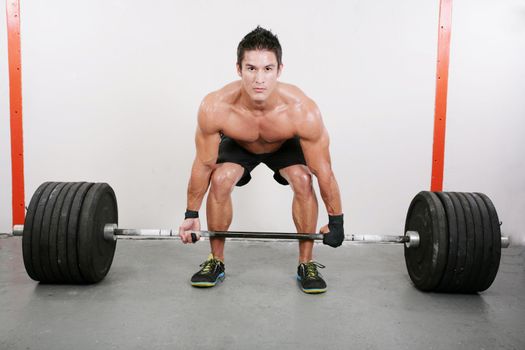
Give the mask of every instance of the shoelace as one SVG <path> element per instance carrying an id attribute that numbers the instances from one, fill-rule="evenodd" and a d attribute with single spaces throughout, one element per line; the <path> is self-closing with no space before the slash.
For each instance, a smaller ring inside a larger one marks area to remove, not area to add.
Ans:
<path id="1" fill-rule="evenodd" d="M 307 278 L 317 278 L 319 274 L 317 270 L 317 267 L 321 268 L 325 268 L 325 266 L 317 262 L 312 261 L 312 262 L 305 263 L 306 275 Z"/>
<path id="2" fill-rule="evenodd" d="M 212 269 L 213 271 L 218 263 L 218 260 L 214 259 L 211 259 L 207 260 L 200 265 L 202 268 L 200 272 L 203 274 L 211 273 Z"/>

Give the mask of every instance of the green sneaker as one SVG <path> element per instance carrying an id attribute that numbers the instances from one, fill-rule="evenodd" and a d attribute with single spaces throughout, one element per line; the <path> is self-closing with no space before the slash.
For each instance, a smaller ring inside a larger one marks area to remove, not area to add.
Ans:
<path id="1" fill-rule="evenodd" d="M 321 275 L 316 268 L 325 268 L 325 266 L 319 263 L 311 261 L 307 263 L 301 263 L 298 267 L 297 278 L 300 283 L 302 291 L 306 293 L 313 294 L 317 294 L 326 292 L 327 286 Z"/>
<path id="2" fill-rule="evenodd" d="M 214 258 L 212 254 L 210 254 L 205 262 L 200 265 L 201 269 L 191 277 L 191 285 L 195 287 L 211 287 L 215 286 L 217 282 L 222 281 L 225 277 L 225 266 L 223 262 L 219 260 Z"/>

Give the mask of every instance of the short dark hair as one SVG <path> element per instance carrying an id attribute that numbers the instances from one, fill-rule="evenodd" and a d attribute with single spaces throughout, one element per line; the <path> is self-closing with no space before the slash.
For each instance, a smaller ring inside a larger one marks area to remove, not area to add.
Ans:
<path id="1" fill-rule="evenodd" d="M 282 63 L 282 51 L 281 46 L 277 37 L 270 31 L 259 26 L 252 31 L 245 36 L 240 42 L 237 49 L 237 64 L 241 66 L 245 51 L 254 50 L 268 50 L 274 52 L 277 59 L 278 66 L 280 67 Z"/>

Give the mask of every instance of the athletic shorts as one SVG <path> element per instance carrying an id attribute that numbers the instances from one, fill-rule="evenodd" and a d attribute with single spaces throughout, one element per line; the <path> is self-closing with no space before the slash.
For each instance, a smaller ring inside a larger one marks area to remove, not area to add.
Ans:
<path id="1" fill-rule="evenodd" d="M 298 137 L 286 140 L 277 151 L 271 153 L 255 154 L 248 151 L 235 142 L 234 140 L 224 135 L 221 135 L 217 164 L 228 162 L 239 164 L 244 168 L 244 173 L 242 177 L 235 186 L 242 186 L 248 183 L 251 179 L 250 173 L 255 167 L 261 163 L 266 164 L 270 169 L 274 171 L 274 179 L 279 183 L 283 185 L 288 185 L 288 181 L 280 175 L 279 170 L 289 166 L 299 164 L 306 165 L 306 163 Z"/>

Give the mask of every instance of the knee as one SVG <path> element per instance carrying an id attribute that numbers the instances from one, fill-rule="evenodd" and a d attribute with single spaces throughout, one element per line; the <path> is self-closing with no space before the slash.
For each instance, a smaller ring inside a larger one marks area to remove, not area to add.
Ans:
<path id="1" fill-rule="evenodd" d="M 235 171 L 222 170 L 220 171 L 214 171 L 211 178 L 211 186 L 210 191 L 214 193 L 217 196 L 225 196 L 229 195 L 232 191 L 235 185 L 238 180 L 238 175 Z"/>
<path id="2" fill-rule="evenodd" d="M 296 196 L 305 197 L 310 196 L 314 194 L 313 189 L 312 175 L 304 170 L 301 170 L 292 172 L 289 176 L 291 186 Z"/>

